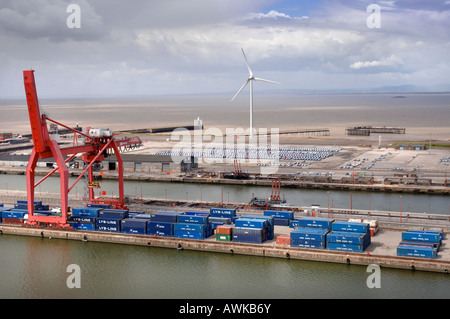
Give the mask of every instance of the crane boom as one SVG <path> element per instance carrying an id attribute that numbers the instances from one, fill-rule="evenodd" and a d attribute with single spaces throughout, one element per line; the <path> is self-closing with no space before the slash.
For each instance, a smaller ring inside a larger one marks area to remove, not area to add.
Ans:
<path id="1" fill-rule="evenodd" d="M 80 178 L 77 179 L 73 185 L 69 187 L 68 180 L 69 175 L 68 170 L 64 156 L 69 155 L 73 158 L 77 154 L 82 153 L 82 159 L 86 163 L 86 167 L 80 175 L 81 177 L 87 170 L 89 175 L 89 182 L 93 182 L 93 164 L 103 160 L 107 149 L 112 149 L 117 157 L 118 165 L 119 199 L 95 199 L 93 189 L 89 190 L 89 203 L 106 203 L 116 208 L 125 208 L 123 180 L 123 163 L 121 155 L 115 140 L 113 136 L 98 136 L 94 137 L 86 135 L 87 139 L 84 145 L 67 147 L 61 149 L 56 141 L 50 138 L 47 126 L 47 120 L 70 129 L 76 134 L 81 133 L 49 118 L 40 112 L 38 99 L 34 75 L 34 70 L 25 70 L 23 72 L 26 97 L 32 134 L 32 138 L 34 145 L 27 168 L 27 194 L 28 216 L 27 225 L 36 226 L 42 223 L 54 225 L 61 228 L 66 228 L 71 226 L 67 223 L 68 213 L 68 194 Z M 46 179 L 58 170 L 60 177 L 61 201 L 61 216 L 43 216 L 34 214 L 34 191 L 36 186 Z M 58 167 L 49 173 L 37 183 L 35 183 L 35 169 L 39 158 L 51 158 L 52 156 L 55 160 Z"/>

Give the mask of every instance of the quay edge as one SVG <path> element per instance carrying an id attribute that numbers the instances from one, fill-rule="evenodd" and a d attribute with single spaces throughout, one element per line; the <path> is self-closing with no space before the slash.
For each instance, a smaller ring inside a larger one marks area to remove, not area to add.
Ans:
<path id="1" fill-rule="evenodd" d="M 45 238 L 71 240 L 86 242 L 96 242 L 118 244 L 123 244 L 183 250 L 189 250 L 266 257 L 281 258 L 287 260 L 291 259 L 365 266 L 376 264 L 382 268 L 405 269 L 415 271 L 423 271 L 448 274 L 450 269 L 450 261 L 436 260 L 430 260 L 423 258 L 417 258 L 377 255 L 370 253 L 356 253 L 297 248 L 286 246 L 256 245 L 240 243 L 185 239 L 164 237 L 96 232 L 57 230 L 42 228 L 31 228 L 9 225 L 0 225 L 1 234 L 10 235 L 29 236 Z"/>

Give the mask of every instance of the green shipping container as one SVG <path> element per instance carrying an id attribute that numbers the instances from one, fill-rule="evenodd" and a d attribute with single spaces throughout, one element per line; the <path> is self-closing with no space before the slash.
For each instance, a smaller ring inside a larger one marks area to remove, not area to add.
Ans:
<path id="1" fill-rule="evenodd" d="M 216 237 L 217 241 L 231 241 L 231 235 L 221 234 L 217 234 Z"/>

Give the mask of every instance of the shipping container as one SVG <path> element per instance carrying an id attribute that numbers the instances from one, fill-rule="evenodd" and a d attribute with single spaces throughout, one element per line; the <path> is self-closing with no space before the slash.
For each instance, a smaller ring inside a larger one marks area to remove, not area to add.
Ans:
<path id="1" fill-rule="evenodd" d="M 164 231 L 170 233 L 170 232 L 173 233 L 175 223 L 154 221 L 149 220 L 151 221 L 147 221 L 147 231 L 152 230 L 159 230 Z"/>
<path id="2" fill-rule="evenodd" d="M 300 227 L 311 227 L 322 228 L 326 228 L 330 229 L 331 228 L 334 221 L 334 219 L 323 218 L 309 217 L 303 217 L 299 219 L 299 223 Z"/>
<path id="3" fill-rule="evenodd" d="M 310 227 L 298 227 L 300 228 L 295 228 L 290 234 L 290 238 L 294 240 L 305 240 L 314 241 L 325 242 L 329 230 L 328 228 Z"/>
<path id="4" fill-rule="evenodd" d="M 351 232 L 339 232 L 333 231 L 327 234 L 327 242 L 340 243 L 354 244 L 361 245 L 366 245 L 370 239 L 370 233 L 364 233 L 366 234 L 361 233 Z"/>
<path id="5" fill-rule="evenodd" d="M 146 235 L 147 232 L 146 227 L 136 227 L 122 226 L 121 224 L 121 233 L 133 234 L 138 235 Z"/>
<path id="6" fill-rule="evenodd" d="M 205 232 L 188 231 L 180 230 L 175 230 L 174 233 L 174 237 L 180 238 L 197 239 L 204 239 L 208 237 L 208 234 Z"/>
<path id="7" fill-rule="evenodd" d="M 95 223 L 97 218 L 98 217 L 80 216 L 69 216 L 68 218 L 68 222 L 88 223 Z"/>
<path id="8" fill-rule="evenodd" d="M 121 230 L 120 226 L 107 225 L 101 224 L 100 225 L 96 225 L 96 229 L 97 231 L 108 232 L 117 232 L 117 233 L 121 232 Z"/>
<path id="9" fill-rule="evenodd" d="M 301 239 L 291 239 L 290 246 L 293 247 L 305 248 L 318 249 L 325 249 L 326 247 L 326 242 L 322 241 L 305 240 Z"/>
<path id="10" fill-rule="evenodd" d="M 237 242 L 250 243 L 259 244 L 265 241 L 266 240 L 266 236 L 264 228 L 260 229 L 254 228 L 244 228 L 236 227 L 233 229 L 232 236 L 232 240 L 233 242 Z"/>
<path id="11" fill-rule="evenodd" d="M 216 230 L 216 234 L 231 235 L 232 233 L 232 229 L 235 227 L 231 225 L 220 225 L 222 226 L 217 226 L 215 230 Z"/>
<path id="12" fill-rule="evenodd" d="M 294 219 L 290 220 L 289 225 L 290 228 L 293 228 L 300 227 L 300 219 L 298 218 L 296 219 Z"/>
<path id="13" fill-rule="evenodd" d="M 236 215 L 236 209 L 224 208 L 211 208 L 210 211 L 210 217 L 221 217 L 230 218 L 232 223 L 233 222 L 234 222 Z"/>
<path id="14" fill-rule="evenodd" d="M 248 219 L 240 218 L 235 220 L 235 227 L 254 228 L 264 228 L 268 226 L 268 224 L 266 220 L 252 219 Z"/>
<path id="15" fill-rule="evenodd" d="M 177 222 L 180 223 L 191 223 L 204 224 L 208 223 L 209 219 L 209 216 L 207 215 L 179 215 L 177 219 Z"/>
<path id="16" fill-rule="evenodd" d="M 231 235 L 227 234 L 216 234 L 216 240 L 219 241 L 231 241 Z"/>
<path id="17" fill-rule="evenodd" d="M 109 219 L 121 219 L 128 218 L 128 210 L 121 210 L 107 209 L 103 209 L 99 211 L 99 217 Z"/>
<path id="18" fill-rule="evenodd" d="M 26 219 L 14 218 L 2 218 L 2 223 L 7 224 L 23 224 L 25 220 Z"/>
<path id="19" fill-rule="evenodd" d="M 276 240 L 276 244 L 281 245 L 290 245 L 291 241 L 291 239 L 289 235 L 280 235 L 278 236 L 277 236 Z"/>
<path id="20" fill-rule="evenodd" d="M 203 232 L 207 232 L 211 226 L 207 224 L 186 223 L 185 223 L 177 223 L 173 225 L 173 229 L 176 231 L 186 231 Z"/>
<path id="21" fill-rule="evenodd" d="M 421 233 L 430 234 L 439 235 L 440 240 L 443 240 L 444 234 L 443 232 L 438 231 L 422 230 L 410 230 L 407 232 L 414 233 Z"/>
<path id="22" fill-rule="evenodd" d="M 94 231 L 96 230 L 96 225 L 93 223 L 70 223 L 70 225 L 73 229 L 77 230 Z"/>
<path id="23" fill-rule="evenodd" d="M 336 221 L 332 223 L 332 231 L 341 231 L 351 232 L 366 233 L 370 232 L 370 227 L 368 223 L 362 223 L 342 221 Z"/>
<path id="24" fill-rule="evenodd" d="M 101 210 L 101 208 L 91 207 L 79 207 L 72 209 L 71 215 L 74 216 L 81 216 L 98 217 L 99 213 Z"/>
<path id="25" fill-rule="evenodd" d="M 165 222 L 176 223 L 178 218 L 182 213 L 176 212 L 157 212 L 151 214 L 151 220 L 154 221 Z"/>
<path id="26" fill-rule="evenodd" d="M 287 219 L 289 220 L 294 218 L 294 212 L 288 211 L 269 210 L 265 210 L 267 211 L 264 211 L 264 216 L 272 216 L 275 218 Z"/>
<path id="27" fill-rule="evenodd" d="M 112 226 L 119 227 L 120 229 L 121 221 L 122 220 L 111 218 L 100 218 L 100 217 L 96 219 L 96 225 L 98 226 L 102 225 L 103 226 Z"/>
<path id="28" fill-rule="evenodd" d="M 124 227 L 137 228 L 141 228 L 146 229 L 148 220 L 142 219 L 127 218 L 122 220 L 121 221 L 121 226 Z"/>
<path id="29" fill-rule="evenodd" d="M 354 244 L 343 243 L 327 242 L 326 245 L 327 249 L 341 251 L 359 252 L 363 252 L 365 248 L 364 245 L 360 245 Z"/>
<path id="30" fill-rule="evenodd" d="M 399 245 L 397 248 L 397 256 L 417 257 L 428 258 L 437 258 L 437 249 L 432 247 L 415 246 Z"/>
<path id="31" fill-rule="evenodd" d="M 147 229 L 147 235 L 163 237 L 174 237 L 174 233 L 173 229 L 159 229 L 153 228 L 155 229 Z"/>
<path id="32" fill-rule="evenodd" d="M 417 241 L 434 242 L 438 243 L 441 242 L 441 237 L 439 233 L 433 233 L 421 231 L 408 231 L 402 233 L 402 240 L 407 241 Z"/>

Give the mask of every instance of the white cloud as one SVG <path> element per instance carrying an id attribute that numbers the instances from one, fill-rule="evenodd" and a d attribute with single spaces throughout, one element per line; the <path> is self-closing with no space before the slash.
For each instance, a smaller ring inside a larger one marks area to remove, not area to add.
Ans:
<path id="1" fill-rule="evenodd" d="M 275 10 L 272 10 L 267 13 L 250 13 L 244 17 L 244 20 L 248 20 L 259 19 L 257 20 L 265 19 L 269 19 L 280 20 L 278 19 L 285 20 L 299 20 L 308 19 L 308 17 L 307 16 L 297 17 L 292 17 L 284 13 L 279 12 Z"/>
<path id="2" fill-rule="evenodd" d="M 365 62 L 359 61 L 354 63 L 350 65 L 350 68 L 358 70 L 359 69 L 369 68 L 376 67 L 383 67 L 387 66 L 390 67 L 397 66 L 403 64 L 403 63 L 402 59 L 394 55 L 392 55 L 387 58 L 381 59 L 382 60 L 364 61 Z"/>

